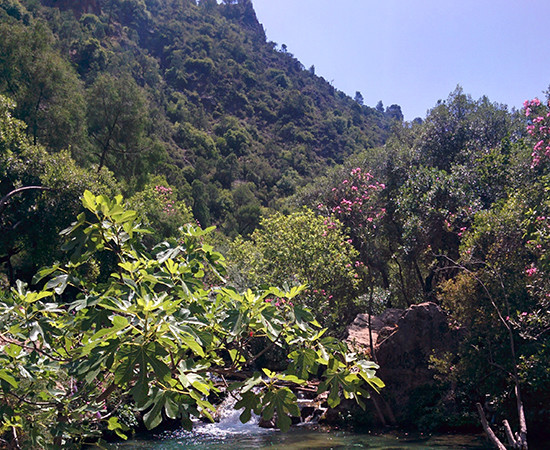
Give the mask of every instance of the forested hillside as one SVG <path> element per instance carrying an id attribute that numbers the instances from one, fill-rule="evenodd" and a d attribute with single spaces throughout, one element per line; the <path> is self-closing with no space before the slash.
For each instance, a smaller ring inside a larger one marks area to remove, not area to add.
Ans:
<path id="1" fill-rule="evenodd" d="M 250 232 L 257 225 L 261 207 L 274 205 L 277 199 L 293 193 L 297 186 L 356 151 L 382 144 L 388 136 L 393 117 L 401 118 L 398 106 L 386 113 L 359 104 L 304 67 L 292 55 L 266 39 L 262 26 L 258 23 L 250 1 L 226 2 L 220 6 L 214 1 L 150 1 L 124 0 L 87 2 L 2 0 L 0 38 L 0 92 L 16 102 L 15 116 L 27 122 L 27 133 L 34 144 L 40 143 L 52 152 L 68 149 L 79 165 L 93 170 L 110 169 L 129 194 L 141 189 L 153 174 L 163 174 L 203 225 L 218 224 L 229 234 Z"/>
<path id="2" fill-rule="evenodd" d="M 476 404 L 489 402 L 497 420 L 510 419 L 523 446 L 528 428 L 543 436 L 550 412 L 549 330 L 550 106 L 548 98 L 527 100 L 521 112 L 483 98 L 474 99 L 458 87 L 419 120 L 404 122 L 399 105 L 366 107 L 359 93 L 351 100 L 266 37 L 249 0 L 87 0 L 0 0 L 0 347 L 0 416 L 2 445 L 70 443 L 76 446 L 110 432 L 121 434 L 144 423 L 149 429 L 168 419 L 180 419 L 188 427 L 192 416 L 209 417 L 221 388 L 241 392 L 244 420 L 254 411 L 272 419 L 276 404 L 277 427 L 287 428 L 297 412 L 296 396 L 287 386 L 308 384 L 322 372 L 325 380 L 314 384 L 331 407 L 340 405 L 339 393 L 365 407 L 362 399 L 383 385 L 375 376 L 376 365 L 352 354 L 340 340 L 357 313 L 375 314 L 428 301 L 443 308 L 461 339 L 456 354 L 432 354 L 428 363 L 434 379 L 407 409 L 406 425 L 429 430 L 479 426 Z M 265 382 L 262 392 L 251 389 Z"/>

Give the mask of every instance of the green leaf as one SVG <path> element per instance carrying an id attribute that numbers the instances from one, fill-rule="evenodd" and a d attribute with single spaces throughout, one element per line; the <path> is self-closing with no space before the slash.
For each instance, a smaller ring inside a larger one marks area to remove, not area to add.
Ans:
<path id="1" fill-rule="evenodd" d="M 307 381 L 298 377 L 294 375 L 282 374 L 278 374 L 278 378 L 282 380 L 301 385 L 303 385 L 307 384 Z"/>
<path id="2" fill-rule="evenodd" d="M 292 422 L 291 418 L 287 415 L 286 414 L 282 414 L 277 416 L 276 425 L 282 432 L 285 432 L 289 430 L 292 423 Z"/>
<path id="3" fill-rule="evenodd" d="M 147 399 L 149 392 L 149 386 L 146 378 L 144 379 L 140 377 L 134 386 L 131 390 L 132 397 L 133 397 L 137 405 L 144 404 Z M 141 371 L 140 374 L 141 376 Z"/>
<path id="4" fill-rule="evenodd" d="M 162 410 L 165 404 L 166 392 L 161 392 L 155 397 L 154 401 L 153 406 L 143 417 L 145 426 L 150 430 L 154 428 L 160 424 L 162 420 Z"/>
<path id="5" fill-rule="evenodd" d="M 298 305 L 293 309 L 295 320 L 300 329 L 306 330 L 308 326 L 314 319 L 314 317 L 312 313 L 306 309 Z"/>
<path id="6" fill-rule="evenodd" d="M 115 370 L 115 384 L 122 385 L 128 383 L 133 378 L 135 367 L 139 365 L 142 370 L 146 367 L 145 358 L 145 353 L 141 347 L 136 347 L 129 351 L 125 349 L 120 352 L 122 355 L 122 360 Z"/>
<path id="7" fill-rule="evenodd" d="M 170 377 L 171 372 L 169 368 L 162 360 L 157 358 L 157 353 L 152 354 L 148 352 L 147 355 L 147 363 L 150 364 L 157 378 L 162 381 L 167 381 Z"/>
<path id="8" fill-rule="evenodd" d="M 260 320 L 265 329 L 268 336 L 271 341 L 275 341 L 282 329 L 281 325 L 279 322 L 278 314 L 275 308 L 270 306 L 261 311 Z"/>
<path id="9" fill-rule="evenodd" d="M 298 377 L 303 379 L 307 379 L 309 373 L 316 373 L 318 365 L 317 362 L 317 355 L 315 351 L 311 349 L 301 349 L 293 352 L 289 354 L 289 357 L 292 361 L 289 367 L 289 372 L 295 373 Z"/>
<path id="10" fill-rule="evenodd" d="M 300 413 L 296 397 L 289 388 L 283 387 L 266 393 L 263 403 L 264 405 L 264 410 L 261 417 L 270 421 L 276 411 L 277 415 L 277 419 L 276 426 L 283 431 L 288 431 L 291 424 L 291 420 L 288 416 L 288 414 L 297 417 L 301 414 Z"/>
<path id="11" fill-rule="evenodd" d="M 33 322 L 33 325 L 29 334 L 29 337 L 32 342 L 36 341 L 40 335 L 42 338 L 44 338 L 44 333 L 38 322 Z"/>
<path id="12" fill-rule="evenodd" d="M 59 265 L 57 264 L 51 267 L 46 267 L 42 268 L 33 276 L 32 280 L 32 284 L 35 285 L 41 281 L 44 278 L 55 272 L 55 271 L 59 269 Z"/>
<path id="13" fill-rule="evenodd" d="M 127 440 L 128 437 L 123 433 L 124 428 L 122 424 L 119 423 L 118 418 L 113 416 L 108 419 L 108 423 L 107 425 L 109 430 L 114 431 L 121 438 L 125 440 Z"/>
<path id="14" fill-rule="evenodd" d="M 12 358 L 16 358 L 20 355 L 22 348 L 21 346 L 12 343 L 5 347 L 4 348 L 5 353 Z"/>
<path id="15" fill-rule="evenodd" d="M 171 419 L 176 419 L 179 413 L 179 407 L 177 403 L 170 397 L 167 397 L 165 403 L 164 407 L 167 417 Z"/>
<path id="16" fill-rule="evenodd" d="M 239 419 L 243 424 L 248 422 L 251 418 L 251 412 L 252 410 L 248 408 L 245 408 L 241 414 L 240 413 Z"/>
<path id="17" fill-rule="evenodd" d="M 245 362 L 246 360 L 242 354 L 236 349 L 230 349 L 229 352 L 231 359 L 232 362 L 238 364 Z"/>
<path id="18" fill-rule="evenodd" d="M 242 423 L 245 423 L 250 420 L 252 411 L 257 412 L 261 405 L 260 399 L 259 395 L 254 393 L 253 391 L 249 390 L 241 393 L 241 398 L 235 405 L 236 410 L 243 408 L 245 409 L 241 414 L 239 418 Z"/>
<path id="19" fill-rule="evenodd" d="M 189 347 L 196 355 L 203 357 L 205 357 L 205 353 L 204 353 L 203 349 L 197 341 L 191 337 L 183 335 L 179 336 L 182 342 L 183 343 Z"/>
<path id="20" fill-rule="evenodd" d="M 8 383 L 14 388 L 18 388 L 18 384 L 15 378 L 11 375 L 10 375 L 6 369 L 0 369 L 0 378 Z"/>
<path id="21" fill-rule="evenodd" d="M 95 333 L 90 339 L 92 341 L 97 340 L 106 336 L 110 335 L 115 334 L 120 331 L 127 327 L 129 324 L 128 320 L 124 317 L 120 316 L 114 316 L 112 320 L 113 326 L 109 328 L 104 328 Z"/>
<path id="22" fill-rule="evenodd" d="M 96 197 L 88 190 L 86 190 L 83 195 L 82 199 L 82 203 L 85 208 L 93 212 L 95 212 L 97 204 L 96 201 Z"/>

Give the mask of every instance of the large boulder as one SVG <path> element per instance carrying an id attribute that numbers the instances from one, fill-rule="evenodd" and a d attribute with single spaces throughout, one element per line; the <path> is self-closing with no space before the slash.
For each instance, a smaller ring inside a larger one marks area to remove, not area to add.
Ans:
<path id="1" fill-rule="evenodd" d="M 352 345 L 369 351 L 370 347 L 369 318 L 369 314 L 358 314 L 353 322 L 348 328 L 348 337 L 347 339 Z M 373 344 L 376 345 L 379 335 L 382 330 L 393 329 L 404 312 L 404 309 L 389 308 L 381 314 L 376 316 L 372 316 L 371 321 L 372 336 Z"/>
<path id="2" fill-rule="evenodd" d="M 434 373 L 430 366 L 430 356 L 437 356 L 448 352 L 456 353 L 460 338 L 460 331 L 450 327 L 446 313 L 435 303 L 427 302 L 412 306 L 405 310 L 389 310 L 383 314 L 372 318 L 374 348 L 376 360 L 380 366 L 377 375 L 387 384 L 382 392 L 383 402 L 387 403 L 383 409 L 390 412 L 386 418 L 401 424 L 414 423 L 422 409 L 418 402 L 430 397 L 430 402 L 441 404 L 449 393 L 441 391 L 434 377 Z M 369 347 L 368 315 L 359 315 L 348 330 L 349 334 L 348 341 Z"/>

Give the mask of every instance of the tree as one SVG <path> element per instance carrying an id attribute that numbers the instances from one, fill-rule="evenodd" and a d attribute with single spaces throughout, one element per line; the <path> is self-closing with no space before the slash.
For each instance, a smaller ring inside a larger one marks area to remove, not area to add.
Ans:
<path id="1" fill-rule="evenodd" d="M 443 255 L 454 260 L 458 259 L 459 254 L 460 238 L 472 224 L 474 213 L 480 210 L 480 203 L 468 185 L 462 184 L 460 179 L 443 171 L 427 167 L 420 167 L 401 188 L 397 201 L 396 218 L 400 222 L 401 234 L 401 246 L 402 258 L 414 267 L 418 284 L 422 291 L 425 299 L 434 299 L 435 288 L 440 281 L 452 276 L 452 272 L 446 273 L 445 268 L 449 262 L 439 257 Z"/>
<path id="2" fill-rule="evenodd" d="M 498 205 L 489 211 L 483 211 L 477 214 L 474 227 L 467 233 L 462 250 L 461 261 L 454 265 L 462 272 L 442 285 L 442 300 L 449 309 L 453 318 L 465 329 L 465 338 L 458 356 L 453 363 L 454 377 L 472 384 L 460 389 L 471 389 L 470 397 L 480 399 L 487 396 L 501 414 L 511 408 L 508 393 L 512 391 L 520 430 L 514 438 L 507 420 L 503 421 L 510 445 L 514 448 L 527 449 L 527 424 L 524 404 L 527 385 L 538 383 L 532 378 L 527 382 L 522 373 L 521 362 L 530 352 L 515 329 L 514 322 L 529 318 L 534 303 L 527 293 L 524 269 L 529 258 L 521 227 L 522 206 L 519 197 L 510 199 L 504 206 Z M 498 448 L 505 448 L 487 422 L 479 400 L 477 406 L 484 429 Z"/>
<path id="3" fill-rule="evenodd" d="M 276 415 L 276 426 L 285 431 L 292 425 L 290 417 L 299 415 L 296 396 L 289 387 L 300 387 L 319 377 L 317 392 L 328 392 L 328 406 L 337 407 L 341 394 L 364 406 L 363 398 L 368 397 L 367 387 L 377 390 L 384 385 L 375 375 L 376 365 L 350 352 L 345 344 L 329 337 L 323 337 L 324 332 L 307 309 L 297 301 L 303 286 L 285 290 L 271 288 L 239 292 L 223 284 L 224 265 L 222 256 L 200 241 L 209 231 L 189 226 L 178 245 L 161 244 L 152 255 L 142 248 L 139 237 L 145 233 L 138 213 L 125 208 L 120 196 L 112 199 L 85 191 L 82 201 L 85 209 L 64 233 L 67 238 L 65 249 L 71 253 L 71 264 L 57 264 L 39 271 L 34 281 L 48 280 L 40 291 L 32 291 L 19 281 L 15 290 L 0 296 L 0 341 L 5 351 L 0 354 L 0 421 L 3 439 L 13 446 L 79 446 L 100 436 L 100 423 L 125 438 L 124 413 L 131 409 L 139 410 L 148 429 L 159 426 L 164 417 L 181 420 L 184 427 L 192 428 L 191 416 L 212 419 L 214 399 L 222 392 L 239 397 L 236 409 L 245 408 L 239 419 L 249 421 L 253 411 L 268 421 Z M 102 253 L 109 253 L 118 263 L 107 282 L 99 282 L 85 267 Z M 288 348 L 288 367 L 282 372 L 258 365 L 259 357 L 274 347 Z M 264 342 L 258 351 L 256 342 Z"/>
<path id="4" fill-rule="evenodd" d="M 357 253 L 344 233 L 340 222 L 334 217 L 323 217 L 305 208 L 289 215 L 278 213 L 262 219 L 259 228 L 252 233 L 248 242 L 238 239 L 234 242 L 230 253 L 231 271 L 243 284 L 264 282 L 280 285 L 286 284 L 291 285 L 304 283 L 309 286 L 303 298 L 304 304 L 313 309 L 318 320 L 334 332 L 340 332 L 357 314 L 359 307 L 357 302 L 358 292 Z"/>
<path id="5" fill-rule="evenodd" d="M 430 111 L 423 124 L 423 130 L 418 139 L 418 147 L 424 164 L 433 166 L 448 171 L 454 163 L 465 163 L 473 155 L 478 155 L 482 152 L 488 151 L 501 143 L 503 139 L 510 135 L 513 130 L 511 116 L 508 112 L 506 106 L 490 102 L 485 96 L 476 101 L 464 93 L 462 87 L 458 86 L 445 101 L 441 101 Z"/>
<path id="6" fill-rule="evenodd" d="M 52 150 L 69 148 L 75 157 L 82 158 L 86 145 L 84 134 L 85 126 L 85 108 L 81 84 L 70 64 L 54 48 L 55 40 L 49 29 L 42 23 L 38 22 L 32 26 L 26 27 L 22 25 L 5 23 L 0 24 L 0 77 L 0 92 L 11 97 L 17 104 L 15 115 L 29 124 L 26 130 L 33 144 L 42 143 Z"/>
<path id="7" fill-rule="evenodd" d="M 100 74 L 88 91 L 88 124 L 89 132 L 95 144 L 98 167 L 98 173 L 105 165 L 126 178 L 138 175 L 138 168 L 143 170 L 146 149 L 145 140 L 145 128 L 147 120 L 145 95 L 128 73 L 117 76 L 110 74 Z"/>
<path id="8" fill-rule="evenodd" d="M 385 115 L 391 119 L 389 120 L 395 121 L 402 122 L 404 118 L 400 105 L 394 104 L 386 108 Z"/>
<path id="9" fill-rule="evenodd" d="M 12 116 L 16 104 L 0 94 L 0 231 L 2 237 L 0 244 L 0 261 L 4 263 L 9 283 L 14 284 L 16 275 L 24 279 L 29 279 L 38 266 L 58 257 L 60 243 L 58 232 L 67 226 L 80 208 L 80 196 L 83 189 L 103 190 L 110 193 L 116 183 L 108 172 L 97 175 L 79 167 L 66 150 L 51 154 L 39 145 L 32 145 L 25 133 L 26 124 Z"/>
<path id="10" fill-rule="evenodd" d="M 360 91 L 356 91 L 354 98 L 354 101 L 358 103 L 359 105 L 363 106 L 364 102 L 364 100 L 363 96 Z"/>

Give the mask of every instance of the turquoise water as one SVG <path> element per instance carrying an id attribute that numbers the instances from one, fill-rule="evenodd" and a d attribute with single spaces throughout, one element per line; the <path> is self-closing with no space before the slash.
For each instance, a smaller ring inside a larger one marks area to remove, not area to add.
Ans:
<path id="1" fill-rule="evenodd" d="M 233 427 L 221 427 L 217 424 L 199 425 L 191 432 L 181 430 L 163 433 L 152 437 L 134 439 L 125 443 L 113 444 L 108 448 L 121 450 L 136 449 L 174 450 L 179 449 L 222 449 L 226 450 L 257 449 L 283 449 L 287 450 L 308 449 L 378 449 L 390 450 L 407 449 L 456 449 L 487 449 L 491 448 L 482 436 L 462 435 L 430 435 L 399 433 L 375 434 L 365 434 L 340 431 L 319 426 L 307 427 L 296 427 L 285 433 L 277 431 L 237 424 Z"/>

